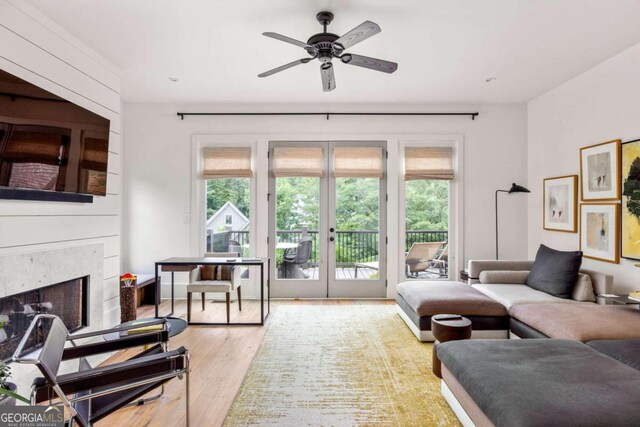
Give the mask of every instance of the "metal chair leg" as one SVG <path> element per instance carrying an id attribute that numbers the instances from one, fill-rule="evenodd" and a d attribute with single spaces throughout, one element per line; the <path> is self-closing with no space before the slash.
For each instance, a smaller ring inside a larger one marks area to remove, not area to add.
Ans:
<path id="1" fill-rule="evenodd" d="M 185 380 L 186 386 L 186 426 L 189 427 L 190 421 L 190 386 L 189 382 L 190 374 L 190 355 L 188 351 L 186 353 L 186 376 Z"/>

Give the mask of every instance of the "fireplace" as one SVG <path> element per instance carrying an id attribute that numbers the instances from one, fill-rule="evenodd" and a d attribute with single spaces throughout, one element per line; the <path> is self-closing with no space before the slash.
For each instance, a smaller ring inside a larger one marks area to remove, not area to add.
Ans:
<path id="1" fill-rule="evenodd" d="M 89 325 L 89 275 L 63 282 L 0 298 L 0 324 L 4 325 L 0 331 L 0 359 L 5 361 L 10 359 L 32 320 L 38 314 L 52 314 L 60 317 L 68 329 L 72 332 Z M 34 350 L 42 344 L 41 339 L 46 334 L 36 333 L 29 339 L 27 351 Z"/>

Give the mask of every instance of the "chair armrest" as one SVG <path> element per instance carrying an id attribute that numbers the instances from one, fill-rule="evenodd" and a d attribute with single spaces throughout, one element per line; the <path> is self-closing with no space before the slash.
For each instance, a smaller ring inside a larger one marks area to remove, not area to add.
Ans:
<path id="1" fill-rule="evenodd" d="M 242 270 L 240 266 L 235 266 L 232 268 L 230 280 L 232 285 L 232 289 L 236 289 L 236 287 L 241 285 L 241 278 Z"/>
<path id="2" fill-rule="evenodd" d="M 478 283 L 481 273 L 486 270 L 515 271 L 521 271 L 530 270 L 533 263 L 533 261 L 527 260 L 470 260 L 468 264 L 469 276 L 469 284 Z"/>
<path id="3" fill-rule="evenodd" d="M 175 350 L 132 359 L 122 362 L 91 369 L 57 376 L 56 380 L 65 394 L 77 393 L 90 390 L 94 390 L 98 388 L 131 383 L 141 379 L 151 378 L 169 373 L 177 374 L 186 368 L 188 353 L 184 346 Z"/>
<path id="4" fill-rule="evenodd" d="M 530 272 L 525 270 L 523 271 L 511 271 L 495 270 L 491 271 L 486 269 L 485 271 L 481 272 L 479 278 L 480 283 L 485 284 L 525 284 L 528 276 Z"/>
<path id="5" fill-rule="evenodd" d="M 142 346 L 168 342 L 169 340 L 169 330 L 162 330 L 160 331 L 155 331 L 123 337 L 110 341 L 99 342 L 65 348 L 62 355 L 62 360 L 69 360 L 117 351 Z"/>
<path id="6" fill-rule="evenodd" d="M 190 271 L 189 274 L 189 281 L 190 283 L 194 283 L 201 280 L 201 268 L 202 267 L 198 266 L 197 267 Z"/>

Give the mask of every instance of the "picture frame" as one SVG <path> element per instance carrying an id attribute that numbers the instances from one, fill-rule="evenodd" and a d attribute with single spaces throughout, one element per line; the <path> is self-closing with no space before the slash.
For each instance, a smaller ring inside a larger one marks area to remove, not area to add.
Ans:
<path id="1" fill-rule="evenodd" d="M 640 173 L 640 139 L 623 143 L 621 147 L 621 171 L 622 175 L 621 180 L 622 191 L 621 198 L 621 257 L 629 259 L 640 260 L 640 190 L 640 179 L 638 174 Z"/>
<path id="2" fill-rule="evenodd" d="M 580 207 L 580 249 L 583 253 L 583 257 L 616 264 L 619 264 L 620 243 L 619 234 L 620 205 L 617 203 L 583 203 Z"/>
<path id="3" fill-rule="evenodd" d="M 578 208 L 577 198 L 578 184 L 578 175 L 569 175 L 565 176 L 553 177 L 543 179 L 543 230 L 576 233 L 578 220 L 577 216 Z"/>
<path id="4" fill-rule="evenodd" d="M 583 202 L 600 201 L 616 201 L 620 199 L 621 187 L 620 176 L 621 178 L 621 165 L 620 154 L 621 140 L 618 139 L 580 148 L 580 179 L 581 199 Z"/>

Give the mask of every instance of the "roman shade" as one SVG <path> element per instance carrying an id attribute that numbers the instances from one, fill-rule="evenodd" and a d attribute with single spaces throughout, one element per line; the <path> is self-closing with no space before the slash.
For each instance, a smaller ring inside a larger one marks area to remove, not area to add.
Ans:
<path id="1" fill-rule="evenodd" d="M 405 180 L 453 180 L 454 176 L 453 165 L 453 149 L 450 147 L 406 147 L 404 151 L 405 157 Z"/>
<path id="2" fill-rule="evenodd" d="M 333 153 L 333 173 L 336 178 L 343 177 L 374 178 L 383 178 L 383 151 L 382 147 L 335 147 Z"/>
<path id="3" fill-rule="evenodd" d="M 272 169 L 274 177 L 323 177 L 323 153 L 321 147 L 276 147 L 273 151 L 273 158 Z"/>
<path id="4" fill-rule="evenodd" d="M 251 159 L 252 155 L 250 147 L 205 147 L 203 150 L 203 168 L 202 177 L 206 179 L 227 178 L 243 178 L 252 177 L 252 168 Z"/>

